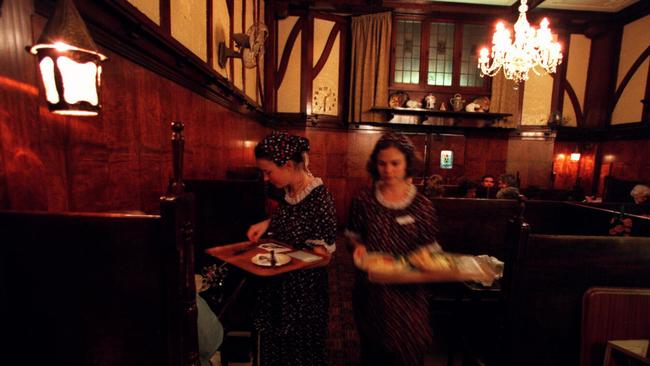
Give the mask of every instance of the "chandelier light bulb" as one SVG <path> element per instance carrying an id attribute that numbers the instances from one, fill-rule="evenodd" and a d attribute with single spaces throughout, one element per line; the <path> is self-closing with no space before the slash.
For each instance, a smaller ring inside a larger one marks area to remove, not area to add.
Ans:
<path id="1" fill-rule="evenodd" d="M 478 65 L 482 75 L 493 76 L 502 68 L 506 78 L 513 80 L 517 83 L 527 80 L 531 69 L 537 74 L 541 75 L 539 68 L 548 73 L 555 73 L 557 65 L 561 63 L 562 59 L 561 45 L 553 40 L 553 35 L 549 26 L 549 22 L 547 18 L 542 19 L 539 29 L 532 28 L 526 18 L 526 12 L 528 8 L 526 0 L 522 0 L 519 9 L 520 14 L 517 21 L 514 25 L 514 43 L 512 39 L 510 31 L 501 21 L 497 23 L 492 39 L 492 51 L 485 48 L 481 49 L 479 56 Z"/>

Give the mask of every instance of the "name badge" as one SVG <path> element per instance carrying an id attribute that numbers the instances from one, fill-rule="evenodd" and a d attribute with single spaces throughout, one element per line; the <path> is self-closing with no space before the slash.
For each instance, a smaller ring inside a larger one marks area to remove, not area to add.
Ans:
<path id="1" fill-rule="evenodd" d="M 395 219 L 398 224 L 402 225 L 406 225 L 415 223 L 415 219 L 412 216 L 408 215 L 403 215 L 405 216 L 400 216 Z"/>

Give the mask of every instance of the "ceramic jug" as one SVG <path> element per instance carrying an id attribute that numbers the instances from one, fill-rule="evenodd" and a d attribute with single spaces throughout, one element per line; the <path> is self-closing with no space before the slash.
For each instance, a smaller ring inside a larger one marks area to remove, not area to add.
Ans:
<path id="1" fill-rule="evenodd" d="M 453 111 L 461 111 L 463 108 L 464 101 L 462 98 L 461 94 L 458 93 L 454 95 L 454 97 L 449 100 L 451 106 Z"/>
<path id="2" fill-rule="evenodd" d="M 425 105 L 427 109 L 435 109 L 436 98 L 435 95 L 431 94 L 430 94 L 425 97 Z"/>

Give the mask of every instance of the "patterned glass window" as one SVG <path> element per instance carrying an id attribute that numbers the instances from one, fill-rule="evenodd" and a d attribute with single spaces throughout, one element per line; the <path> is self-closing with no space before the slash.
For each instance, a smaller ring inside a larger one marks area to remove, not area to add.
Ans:
<path id="1" fill-rule="evenodd" d="M 460 76 L 460 87 L 483 87 L 484 80 L 480 75 L 480 71 L 477 66 L 478 62 L 478 51 L 481 45 L 487 44 L 486 36 L 487 32 L 487 28 L 485 25 L 465 24 L 463 27 L 463 34 Z"/>
<path id="2" fill-rule="evenodd" d="M 453 23 L 440 23 L 434 22 L 430 24 L 428 70 L 427 81 L 428 85 L 448 86 L 452 86 L 453 63 L 454 41 L 454 35 L 455 27 Z"/>
<path id="3" fill-rule="evenodd" d="M 400 20 L 397 22 L 396 37 L 395 62 L 394 77 L 394 82 L 398 83 L 413 84 L 419 84 L 420 56 L 421 34 L 421 21 Z"/>

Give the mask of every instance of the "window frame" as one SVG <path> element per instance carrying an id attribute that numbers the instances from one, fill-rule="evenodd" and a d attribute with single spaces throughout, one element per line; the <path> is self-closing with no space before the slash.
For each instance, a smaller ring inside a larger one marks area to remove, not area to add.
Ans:
<path id="1" fill-rule="evenodd" d="M 431 16 L 409 15 L 394 15 L 392 22 L 393 22 L 391 34 L 391 53 L 389 83 L 389 90 L 453 93 L 461 92 L 466 94 L 483 95 L 491 95 L 491 78 L 486 76 L 482 87 L 476 87 L 460 86 L 460 75 L 462 51 L 462 45 L 464 26 L 466 24 L 485 25 L 487 31 L 490 32 L 490 23 L 486 20 L 465 20 L 449 18 L 443 18 Z M 395 75 L 396 53 L 396 33 L 398 21 L 420 21 L 421 25 L 419 84 L 396 83 L 394 80 Z M 429 85 L 427 82 L 428 74 L 429 42 L 432 22 L 447 23 L 454 24 L 454 49 L 452 57 L 452 82 L 451 86 L 447 86 Z M 486 47 L 490 37 L 486 37 Z"/>

